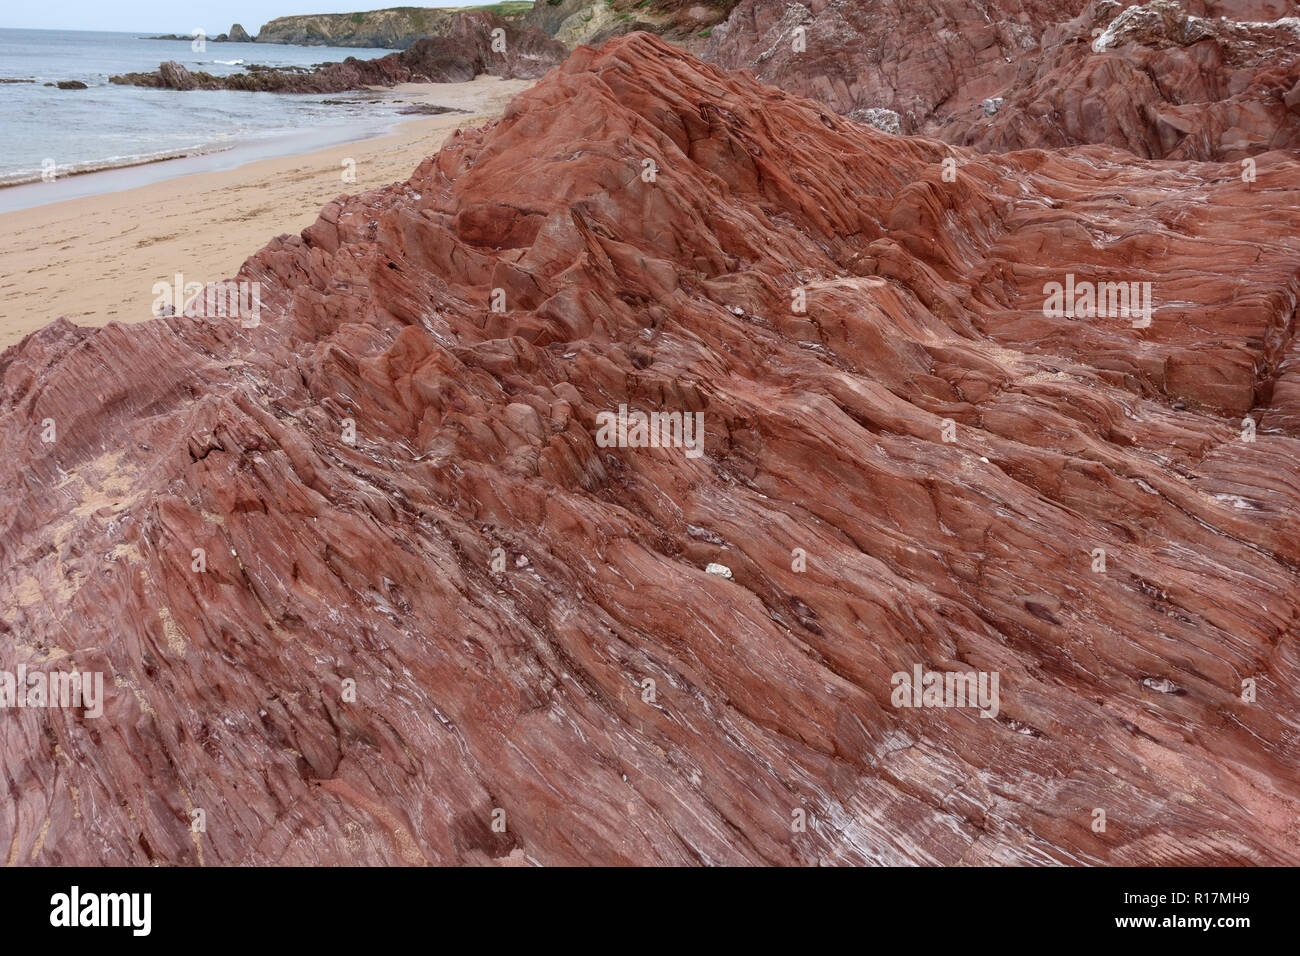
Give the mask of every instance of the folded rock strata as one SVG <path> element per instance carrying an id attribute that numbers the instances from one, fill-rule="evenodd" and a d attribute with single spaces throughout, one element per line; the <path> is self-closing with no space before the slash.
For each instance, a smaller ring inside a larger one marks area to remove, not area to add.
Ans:
<path id="1" fill-rule="evenodd" d="M 876 107 L 899 113 L 904 133 L 919 133 L 988 152 L 1107 143 L 1149 158 L 1228 160 L 1300 145 L 1300 26 L 1293 4 L 1264 0 L 1205 2 L 1092 0 L 1082 7 L 1076 0 L 945 0 L 920 7 L 904 0 L 866 4 L 844 0 L 743 0 L 727 21 L 713 30 L 704 56 L 727 68 L 752 67 L 758 79 L 819 100 L 844 115 Z M 995 111 L 983 105 L 998 98 L 1004 100 Z"/>
<path id="2" fill-rule="evenodd" d="M 244 264 L 237 278 L 262 283 L 260 324 L 179 316 L 93 330 L 58 321 L 0 355 L 0 642 L 4 664 L 106 673 L 104 714 L 14 708 L 0 717 L 0 761 L 11 797 L 0 809 L 9 862 L 54 864 L 631 863 L 1222 864 L 1299 862 L 1300 358 L 1294 340 L 1300 254 L 1300 165 L 1292 153 L 1262 154 L 1252 183 L 1234 163 L 1151 163 L 1107 146 L 993 157 L 929 140 L 889 135 L 638 34 L 577 51 L 487 127 L 456 136 L 403 183 L 335 201 L 299 236 L 279 236 Z M 1070 280 L 1151 282 L 1153 321 L 1045 317 L 1044 286 Z M 998 711 L 894 706 L 892 675 L 922 669 L 999 674 Z M 703 414 L 705 449 L 599 447 L 598 415 L 619 408 Z"/>

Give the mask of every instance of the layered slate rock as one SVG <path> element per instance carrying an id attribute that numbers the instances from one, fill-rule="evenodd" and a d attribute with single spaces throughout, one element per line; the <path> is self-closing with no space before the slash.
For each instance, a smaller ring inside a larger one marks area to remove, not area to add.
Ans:
<path id="1" fill-rule="evenodd" d="M 746 0 L 711 34 L 705 57 L 729 68 L 751 67 L 761 80 L 820 100 L 843 115 L 874 108 L 898 112 L 905 133 L 921 133 L 989 152 L 1107 143 L 1149 158 L 1228 160 L 1300 145 L 1300 27 L 1294 4 L 1265 0 L 1119 2 L 1115 0 L 946 0 L 921 6 L 900 0 L 866 4 L 841 0 Z"/>
<path id="2" fill-rule="evenodd" d="M 4 665 L 105 672 L 104 714 L 15 708 L 0 716 L 9 861 L 28 863 L 768 863 L 1297 863 L 1300 571 L 1300 365 L 1294 338 L 1300 244 L 1300 166 L 1294 153 L 1264 153 L 1250 182 L 1237 164 L 1146 162 L 1108 146 L 991 157 L 928 140 L 890 135 L 637 34 L 575 53 L 490 125 L 453 138 L 406 182 L 332 202 L 302 235 L 276 237 L 236 277 L 261 284 L 260 323 L 178 316 L 89 330 L 58 321 L 0 355 L 0 642 Z M 616 409 L 703 414 L 704 451 L 598 445 L 599 415 Z M 898 706 L 894 676 L 916 670 L 999 675 L 997 710 Z M 1044 315 L 1046 288 L 1107 281 L 1150 282 L 1152 319 Z"/>

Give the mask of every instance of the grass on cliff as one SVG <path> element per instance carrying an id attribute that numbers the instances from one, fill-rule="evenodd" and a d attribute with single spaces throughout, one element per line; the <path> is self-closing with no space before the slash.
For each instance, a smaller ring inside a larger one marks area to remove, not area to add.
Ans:
<path id="1" fill-rule="evenodd" d="M 410 14 L 433 12 L 449 14 L 472 11 L 485 11 L 503 16 L 519 15 L 528 12 L 534 5 L 533 0 L 503 0 L 499 2 L 490 4 L 432 8 L 424 7 L 404 7 L 388 8 L 392 11 L 398 11 Z M 387 11 L 373 11 L 377 12 L 389 12 Z"/>
<path id="2" fill-rule="evenodd" d="M 403 14 L 410 30 L 421 32 L 430 31 L 436 24 L 446 20 L 457 13 L 475 11 L 484 11 L 506 18 L 518 18 L 533 8 L 533 0 L 503 0 L 497 3 L 454 7 L 423 7 L 407 6 L 387 8 L 372 11 L 321 15 L 327 17 L 346 17 L 353 25 L 364 26 L 371 16 L 382 14 Z M 287 17 L 283 20 L 294 20 L 299 18 Z"/>
<path id="3" fill-rule="evenodd" d="M 361 12 L 284 17 L 279 20 L 289 21 L 320 17 L 343 17 L 358 26 L 363 26 L 371 16 L 379 14 L 402 14 L 413 29 L 422 30 L 459 12 L 484 11 L 507 18 L 518 17 L 528 12 L 534 5 L 533 0 L 502 0 L 498 3 L 452 7 L 426 7 L 404 6 Z"/>
<path id="4" fill-rule="evenodd" d="M 468 8 L 465 9 L 480 9 L 503 16 L 517 15 L 528 12 L 534 5 L 533 0 L 503 0 L 503 2 Z"/>

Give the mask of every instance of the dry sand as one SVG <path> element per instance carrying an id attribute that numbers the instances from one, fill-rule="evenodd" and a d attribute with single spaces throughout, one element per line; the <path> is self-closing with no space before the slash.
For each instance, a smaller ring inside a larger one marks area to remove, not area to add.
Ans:
<path id="1" fill-rule="evenodd" d="M 315 220 L 322 205 L 339 195 L 359 193 L 408 178 L 422 159 L 433 154 L 456 127 L 478 125 L 501 112 L 510 98 L 533 82 L 482 77 L 468 84 L 404 84 L 395 90 L 403 99 L 459 108 L 470 111 L 416 119 L 401 124 L 393 134 L 303 154 L 255 161 L 230 170 L 181 176 L 132 189 L 0 214 L 0 350 L 62 315 L 81 326 L 150 319 L 154 284 L 182 272 L 186 281 L 211 282 L 233 276 L 243 262 L 276 235 L 297 233 Z M 355 159 L 356 183 L 342 182 L 344 158 Z"/>

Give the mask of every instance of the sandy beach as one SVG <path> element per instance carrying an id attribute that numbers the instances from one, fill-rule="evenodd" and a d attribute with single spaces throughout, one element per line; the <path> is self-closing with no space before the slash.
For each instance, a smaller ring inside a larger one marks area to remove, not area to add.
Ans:
<path id="1" fill-rule="evenodd" d="M 103 325 L 113 321 L 140 321 L 150 318 L 153 284 L 183 273 L 187 281 L 214 281 L 234 275 L 243 261 L 278 234 L 295 233 L 313 223 L 322 205 L 339 195 L 360 193 L 407 178 L 423 158 L 434 153 L 455 128 L 477 125 L 500 113 L 511 98 L 534 81 L 481 77 L 472 82 L 455 84 L 404 84 L 393 91 L 412 104 L 435 104 L 467 111 L 412 119 L 400 124 L 392 134 L 305 153 L 255 161 L 233 169 L 180 176 L 136 188 L 0 213 L 0 350 L 62 315 L 81 325 Z M 344 160 L 355 160 L 355 183 L 343 181 Z"/>

